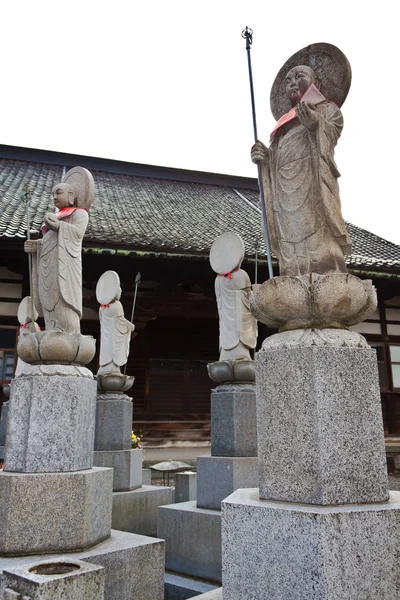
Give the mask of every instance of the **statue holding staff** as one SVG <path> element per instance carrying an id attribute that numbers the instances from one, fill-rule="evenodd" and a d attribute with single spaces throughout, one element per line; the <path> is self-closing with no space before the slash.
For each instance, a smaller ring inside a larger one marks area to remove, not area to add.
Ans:
<path id="1" fill-rule="evenodd" d="M 251 159 L 261 167 L 263 188 L 266 206 L 271 247 L 279 261 L 280 275 L 298 276 L 308 274 L 347 273 L 343 255 L 351 252 L 351 243 L 342 215 L 337 179 L 340 175 L 334 160 L 334 150 L 343 128 L 343 118 L 339 107 L 345 101 L 350 85 L 351 75 L 350 66 L 345 56 L 335 46 L 320 43 L 312 45 L 298 52 L 288 60 L 277 75 L 271 91 L 271 108 L 278 121 L 271 135 L 271 143 L 269 149 L 259 140 L 254 145 L 251 152 Z"/>
<path id="2" fill-rule="evenodd" d="M 90 171 L 80 167 L 75 167 L 66 173 L 62 182 L 53 188 L 53 199 L 58 212 L 46 214 L 42 229 L 43 237 L 39 240 L 27 240 L 24 247 L 26 252 L 34 255 L 33 266 L 33 293 L 35 306 L 40 316 L 44 317 L 46 331 L 59 331 L 67 333 L 80 333 L 80 321 L 82 314 L 82 276 L 81 253 L 82 242 L 88 223 L 88 211 L 94 199 L 94 183 Z"/>

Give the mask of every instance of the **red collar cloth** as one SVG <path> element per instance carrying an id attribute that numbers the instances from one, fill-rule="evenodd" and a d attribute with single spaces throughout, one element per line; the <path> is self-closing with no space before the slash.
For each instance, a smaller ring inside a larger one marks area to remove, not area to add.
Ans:
<path id="1" fill-rule="evenodd" d="M 233 277 L 232 273 L 233 273 L 238 270 L 239 270 L 239 267 L 236 267 L 236 268 L 229 272 L 221 274 L 217 274 L 220 276 L 224 277 L 228 277 L 230 279 L 234 278 Z"/>
<path id="2" fill-rule="evenodd" d="M 58 220 L 59 219 L 63 219 L 69 216 L 80 207 L 65 207 L 63 208 L 62 208 L 56 213 L 55 214 Z M 47 226 L 43 224 L 41 228 L 43 235 L 48 231 L 48 227 Z M 85 208 L 82 208 L 82 210 L 89 211 Z"/>
<path id="3" fill-rule="evenodd" d="M 326 100 L 322 93 L 318 90 L 314 84 L 312 83 L 308 88 L 301 98 L 301 101 L 308 101 L 316 105 Z M 295 118 L 296 118 L 296 105 L 287 113 L 282 116 L 277 122 L 274 128 L 271 133 L 270 142 L 272 141 L 278 129 Z"/>

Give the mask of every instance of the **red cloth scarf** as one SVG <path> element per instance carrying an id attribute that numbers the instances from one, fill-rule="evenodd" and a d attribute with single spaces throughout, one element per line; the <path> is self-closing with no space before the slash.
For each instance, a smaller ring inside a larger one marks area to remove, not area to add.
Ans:
<path id="1" fill-rule="evenodd" d="M 57 219 L 63 219 L 71 215 L 75 211 L 79 209 L 81 207 L 64 207 L 59 210 L 55 215 L 56 215 Z M 41 228 L 43 235 L 48 231 L 48 227 L 44 224 Z M 89 211 L 85 208 L 81 208 L 81 210 L 85 210 L 87 212 Z"/>
<path id="2" fill-rule="evenodd" d="M 312 83 L 308 88 L 301 98 L 301 101 L 308 101 L 316 105 L 327 100 L 321 93 L 316 86 Z M 273 140 L 274 136 L 280 127 L 281 127 L 295 118 L 296 118 L 296 105 L 290 111 L 282 116 L 277 122 L 274 128 L 271 133 L 270 142 Z"/>

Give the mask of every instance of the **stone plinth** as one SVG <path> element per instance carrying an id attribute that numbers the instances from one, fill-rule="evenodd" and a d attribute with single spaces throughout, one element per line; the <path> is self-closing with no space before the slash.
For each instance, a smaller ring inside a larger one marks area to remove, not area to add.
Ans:
<path id="1" fill-rule="evenodd" d="M 376 351 L 366 348 L 310 346 L 308 347 L 268 348 L 258 353 L 256 358 L 257 380 L 257 413 L 260 474 L 260 498 L 283 501 L 328 505 L 385 501 L 388 497 L 388 486 Z"/>
<path id="2" fill-rule="evenodd" d="M 4 447 L 5 445 L 6 429 L 8 417 L 9 401 L 8 401 L 4 403 L 3 404 L 1 408 L 0 427 L 0 446 Z"/>
<path id="3" fill-rule="evenodd" d="M 214 510 L 206 510 L 196 507 L 196 502 L 192 501 L 160 507 L 158 513 L 158 526 L 157 535 L 166 541 L 166 569 L 175 572 L 212 581 L 221 582 L 221 512 Z"/>
<path id="4" fill-rule="evenodd" d="M 103 566 L 105 570 L 105 589 L 104 600 L 113 600 L 164 600 L 164 540 L 157 539 L 116 531 L 111 531 L 111 537 L 90 549 L 70 555 L 73 560 L 77 559 Z M 0 558 L 0 599 L 4 589 L 4 579 L 1 574 L 2 570 L 14 568 L 32 562 L 32 557 Z M 54 555 L 36 556 L 35 561 L 47 560 L 59 557 Z"/>
<path id="5" fill-rule="evenodd" d="M 119 530 L 144 535 L 153 536 L 157 536 L 157 516 L 159 507 L 173 502 L 172 493 L 174 489 L 170 487 L 143 485 L 137 489 L 131 491 L 121 492 L 114 492 L 112 499 L 112 528 Z"/>
<path id="6" fill-rule="evenodd" d="M 177 503 L 189 501 L 196 500 L 197 494 L 197 473 L 177 473 L 175 477 L 175 502 Z"/>
<path id="7" fill-rule="evenodd" d="M 258 461 L 257 457 L 226 457 L 204 456 L 197 459 L 197 506 L 200 508 L 220 510 L 222 500 L 224 499 L 237 489 L 242 488 L 254 487 L 258 482 Z"/>
<path id="8" fill-rule="evenodd" d="M 131 449 L 133 450 L 94 451 L 93 465 L 100 467 L 106 467 L 113 468 L 113 491 L 121 491 L 132 490 L 138 488 L 142 485 L 142 449 Z"/>
<path id="9" fill-rule="evenodd" d="M 132 414 L 133 408 L 131 398 L 121 393 L 110 393 L 106 394 L 98 394 L 96 408 L 96 427 L 94 449 L 98 451 L 130 450 L 132 447 L 131 432 L 132 434 Z"/>
<path id="10" fill-rule="evenodd" d="M 400 584 L 400 568 L 398 550 L 400 542 L 400 492 L 392 492 L 390 501 L 385 503 L 332 506 L 326 507 L 259 500 L 257 489 L 237 491 L 222 503 L 223 585 L 223 600 L 311 600 L 347 600 L 366 599 L 392 600 L 397 597 Z"/>
<path id="11" fill-rule="evenodd" d="M 257 438 L 255 386 L 247 385 L 242 386 L 245 391 L 240 392 L 240 385 L 236 385 L 232 391 L 219 391 L 225 389 L 229 390 L 229 386 L 221 386 L 214 391 L 211 396 L 211 456 L 238 457 L 257 457 Z"/>
<path id="12" fill-rule="evenodd" d="M 52 552 L 62 553 L 81 550 L 94 545 L 109 536 L 111 525 L 111 511 L 112 469 L 94 468 L 89 470 L 66 473 L 31 474 L 0 472 L 0 555 L 19 555 Z"/>
<path id="13" fill-rule="evenodd" d="M 217 589 L 217 585 L 208 583 L 197 579 L 193 579 L 166 572 L 165 577 L 165 584 L 164 589 L 165 591 L 164 600 L 186 600 L 195 596 L 200 597 L 199 596 Z"/>
<path id="14" fill-rule="evenodd" d="M 88 563 L 66 556 L 46 561 L 30 563 L 3 571 L 3 577 L 5 589 L 5 598 L 13 598 L 10 592 L 16 593 L 15 600 L 26 598 L 30 600 L 104 600 L 104 567 Z"/>
<path id="15" fill-rule="evenodd" d="M 93 379 L 71 375 L 59 376 L 34 375 L 16 378 L 11 383 L 10 404 L 8 416 L 7 435 L 4 470 L 9 472 L 42 473 L 75 471 L 92 468 L 96 401 L 96 383 Z"/>

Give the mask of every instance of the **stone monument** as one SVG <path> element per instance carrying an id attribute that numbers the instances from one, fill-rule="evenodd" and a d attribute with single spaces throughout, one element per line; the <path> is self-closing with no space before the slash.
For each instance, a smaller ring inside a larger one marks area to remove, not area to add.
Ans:
<path id="1" fill-rule="evenodd" d="M 159 511 L 158 535 L 166 540 L 166 570 L 183 574 L 187 577 L 197 577 L 221 583 L 221 501 L 238 488 L 254 487 L 258 481 L 256 405 L 254 376 L 256 371 L 249 351 L 255 348 L 257 340 L 257 323 L 250 311 L 250 294 L 252 288 L 248 274 L 240 268 L 244 255 L 244 244 L 239 235 L 227 231 L 215 240 L 210 250 L 210 263 L 217 275 L 215 286 L 218 311 L 220 322 L 220 361 L 208 365 L 208 371 L 211 378 L 219 384 L 211 394 L 211 456 L 202 456 L 197 458 L 197 500 L 161 507 Z M 190 581 L 185 586 L 190 590 Z"/>
<path id="2" fill-rule="evenodd" d="M 80 333 L 80 319 L 82 310 L 81 245 L 94 195 L 93 177 L 86 169 L 76 167 L 67 172 L 62 183 L 55 186 L 53 192 L 54 203 L 59 212 L 46 214 L 42 240 L 25 242 L 25 250 L 35 256 L 33 274 L 34 303 L 38 312 L 45 319 L 45 331 L 27 331 L 19 337 L 17 349 L 19 358 L 30 366 L 28 370 L 23 363 L 11 385 L 6 439 L 4 469 L 0 473 L 0 557 L 0 570 L 11 570 L 36 558 L 36 564 L 44 555 L 77 552 L 76 557 L 105 567 L 105 600 L 112 600 L 117 592 L 120 599 L 131 600 L 137 596 L 160 600 L 163 596 L 163 541 L 111 531 L 112 491 L 112 469 L 93 467 L 97 385 L 92 373 L 85 366 L 93 357 L 95 350 L 94 338 Z M 152 572 L 143 584 L 143 555 L 148 557 Z M 8 580 L 6 576 L 0 576 L 0 598 Z"/>
<path id="3" fill-rule="evenodd" d="M 121 368 L 127 363 L 129 352 L 131 334 L 134 330 L 134 325 L 125 318 L 123 307 L 120 301 L 121 293 L 120 280 L 116 271 L 106 271 L 100 278 L 96 287 L 96 296 L 100 306 L 99 312 L 101 334 L 99 368 L 97 374 L 98 391 L 97 395 L 94 464 L 99 467 L 113 467 L 112 527 L 119 530 L 145 535 L 157 535 L 157 511 L 159 505 L 168 504 L 172 501 L 172 488 L 147 485 L 142 485 L 142 450 L 138 448 L 133 449 L 131 441 L 133 408 L 132 399 L 124 393 L 132 387 L 135 378 L 120 372 Z"/>
<path id="4" fill-rule="evenodd" d="M 223 600 L 279 600 L 324 600 L 387 599 L 397 597 L 400 583 L 398 561 L 400 492 L 389 493 L 376 354 L 361 335 L 348 330 L 348 326 L 366 318 L 377 306 L 373 285 L 347 273 L 343 257 L 350 244 L 341 215 L 333 150 L 342 127 L 341 107 L 350 86 L 350 65 L 339 49 L 328 44 L 313 44 L 293 55 L 279 72 L 272 89 L 271 106 L 278 121 L 268 150 L 258 141 L 252 149 L 252 159 L 262 165 L 271 241 L 280 263 L 280 275 L 262 284 L 252 297 L 251 308 L 257 319 L 280 330 L 265 340 L 256 358 L 256 382 L 259 471 L 259 489 L 236 491 L 222 503 L 223 579 Z"/>

